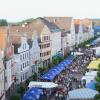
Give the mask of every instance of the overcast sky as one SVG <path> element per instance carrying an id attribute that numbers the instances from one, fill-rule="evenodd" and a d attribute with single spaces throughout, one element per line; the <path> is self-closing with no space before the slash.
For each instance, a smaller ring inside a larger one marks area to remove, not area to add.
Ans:
<path id="1" fill-rule="evenodd" d="M 100 18 L 100 0 L 0 0 L 0 20 L 1 18 L 6 19 L 11 22 L 14 22 L 23 20 L 29 18 L 33 18 L 47 16 L 71 16 L 75 18 L 82 18 L 86 17 L 93 18 Z"/>

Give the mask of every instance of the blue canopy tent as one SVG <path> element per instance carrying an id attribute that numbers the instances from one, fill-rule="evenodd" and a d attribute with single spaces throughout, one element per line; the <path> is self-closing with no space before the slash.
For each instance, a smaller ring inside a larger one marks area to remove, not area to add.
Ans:
<path id="1" fill-rule="evenodd" d="M 36 100 L 36 99 L 33 95 L 28 93 L 26 96 L 25 94 L 22 100 Z"/>
<path id="2" fill-rule="evenodd" d="M 95 83 L 97 82 L 92 81 L 86 84 L 86 88 L 89 88 L 95 90 Z"/>
<path id="3" fill-rule="evenodd" d="M 94 31 L 96 32 L 94 33 L 100 32 L 100 26 L 95 26 Z"/>
<path id="4" fill-rule="evenodd" d="M 72 62 L 74 58 L 75 57 L 71 56 L 65 59 L 60 63 L 51 69 L 46 73 L 42 76 L 42 79 L 49 80 L 50 81 L 54 79 L 55 77 L 56 76 L 63 70 L 67 67 L 68 67 L 68 64 L 69 66 Z"/>
<path id="5" fill-rule="evenodd" d="M 97 44 L 97 42 L 95 41 L 92 42 L 88 45 L 91 45 L 92 46 Z"/>
<path id="6" fill-rule="evenodd" d="M 39 99 L 41 93 L 42 95 L 43 93 L 43 91 L 41 89 L 35 88 L 30 88 L 24 95 L 22 100 L 34 100 Z"/>

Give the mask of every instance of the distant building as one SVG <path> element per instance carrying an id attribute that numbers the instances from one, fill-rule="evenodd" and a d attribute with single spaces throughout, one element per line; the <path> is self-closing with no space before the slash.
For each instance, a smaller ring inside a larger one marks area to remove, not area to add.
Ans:
<path id="1" fill-rule="evenodd" d="M 83 37 L 84 41 L 85 41 L 93 37 L 94 35 L 94 31 L 92 21 L 87 18 L 83 19 L 82 20 L 82 24 L 84 37 L 83 35 L 84 39 Z"/>
<path id="2" fill-rule="evenodd" d="M 30 61 L 29 59 L 30 63 L 30 67 L 32 68 L 32 72 L 34 72 L 38 73 L 38 68 L 42 66 L 42 63 L 40 59 L 40 49 L 38 41 L 38 38 L 36 32 L 33 32 L 33 35 L 32 33 L 30 39 L 28 36 L 28 43 L 30 47 L 30 52 L 28 53 L 30 53 L 29 57 L 30 55 Z"/>
<path id="3" fill-rule="evenodd" d="M 83 42 L 93 37 L 94 37 L 94 31 L 92 23 L 92 21 L 88 19 L 84 19 L 80 20 L 81 19 L 75 19 L 74 21 L 75 31 L 75 35 L 76 45 L 78 45 Z"/>
<path id="4" fill-rule="evenodd" d="M 75 32 L 75 44 L 78 45 L 84 41 L 83 38 L 84 34 L 83 36 L 83 30 L 82 23 L 80 19 L 76 19 L 74 20 Z"/>
<path id="5" fill-rule="evenodd" d="M 31 68 L 29 62 L 29 44 L 27 42 L 27 38 L 25 34 L 13 34 L 15 33 L 11 34 L 12 43 L 14 46 L 14 56 L 15 70 L 14 68 L 16 79 L 18 81 L 16 81 L 18 84 L 22 82 L 22 83 L 26 81 L 26 79 L 28 79 L 32 74 Z"/>
<path id="6" fill-rule="evenodd" d="M 40 49 L 40 59 L 42 60 L 44 68 L 45 67 L 47 67 L 49 62 L 50 62 L 51 58 L 51 41 L 50 36 L 51 34 L 49 29 L 42 19 L 40 18 L 38 18 L 34 20 L 30 25 L 37 33 L 38 41 Z"/>
<path id="7" fill-rule="evenodd" d="M 2 39 L 2 44 L 0 45 L 0 49 L 4 52 L 3 55 L 4 53 L 3 62 L 4 66 L 5 70 L 4 68 L 5 72 L 4 70 L 5 74 L 4 75 L 5 79 L 4 83 L 5 93 L 6 100 L 10 99 L 8 98 L 13 94 L 11 92 L 14 88 L 14 69 L 13 71 L 14 67 L 13 62 L 14 49 L 10 38 L 9 31 L 8 27 L 0 27 L 0 32 L 2 33 L 0 33 L 2 36 L 1 35 Z"/>
<path id="8" fill-rule="evenodd" d="M 54 23 L 58 26 L 61 31 L 61 33 L 62 39 L 61 37 L 62 41 L 62 51 L 64 55 L 67 51 L 68 51 L 73 48 L 74 45 L 75 47 L 75 32 L 74 25 L 72 17 L 46 17 L 44 18 L 50 22 L 53 22 Z M 67 43 L 64 43 L 65 42 Z"/>

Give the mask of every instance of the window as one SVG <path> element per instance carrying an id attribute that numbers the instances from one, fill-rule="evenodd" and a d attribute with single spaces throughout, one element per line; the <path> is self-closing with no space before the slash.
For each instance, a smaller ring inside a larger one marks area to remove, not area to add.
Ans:
<path id="1" fill-rule="evenodd" d="M 28 57 L 28 52 L 27 54 L 27 59 Z"/>
<path id="2" fill-rule="evenodd" d="M 28 73 L 26 71 L 25 75 L 25 79 L 27 79 L 27 75 Z"/>
<path id="3" fill-rule="evenodd" d="M 21 83 L 23 79 L 23 78 L 21 75 Z"/>
<path id="4" fill-rule="evenodd" d="M 48 36 L 44 36 L 43 39 L 45 41 L 50 40 L 50 37 Z"/>
<path id="5" fill-rule="evenodd" d="M 22 60 L 22 55 L 20 55 L 20 60 Z"/>
<path id="6" fill-rule="evenodd" d="M 23 81 L 24 79 L 24 73 L 23 75 Z"/>
<path id="7" fill-rule="evenodd" d="M 23 69 L 24 67 L 24 62 L 23 64 Z"/>
<path id="8" fill-rule="evenodd" d="M 23 68 L 22 67 L 23 67 L 21 63 L 21 70 L 21 72 Z"/>
<path id="9" fill-rule="evenodd" d="M 25 60 L 26 58 L 26 52 L 25 54 Z"/>
<path id="10" fill-rule="evenodd" d="M 50 43 L 49 44 L 48 42 L 47 47 L 50 47 Z"/>
<path id="11" fill-rule="evenodd" d="M 23 55 L 23 61 L 24 59 L 24 53 Z"/>
<path id="12" fill-rule="evenodd" d="M 44 42 L 46 40 L 46 36 L 44 36 Z"/>
<path id="13" fill-rule="evenodd" d="M 40 57 L 42 57 L 42 53 L 40 53 Z"/>
<path id="14" fill-rule="evenodd" d="M 40 45 L 40 49 L 42 49 L 42 45 Z"/>
<path id="15" fill-rule="evenodd" d="M 27 62 L 27 67 L 29 64 L 27 60 Z"/>

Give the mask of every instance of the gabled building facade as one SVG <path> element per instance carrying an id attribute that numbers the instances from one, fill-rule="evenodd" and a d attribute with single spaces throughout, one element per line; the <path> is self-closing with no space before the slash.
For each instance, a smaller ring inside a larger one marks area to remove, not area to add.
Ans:
<path id="1" fill-rule="evenodd" d="M 29 51 L 30 56 L 29 54 L 30 58 L 30 67 L 32 68 L 32 72 L 36 72 L 38 75 L 38 68 L 42 66 L 42 63 L 40 57 L 40 49 L 38 41 L 38 38 L 36 32 L 33 32 L 33 34 L 31 34 L 31 38 L 28 38 L 28 43 L 30 47 L 30 53 Z"/>
<path id="2" fill-rule="evenodd" d="M 72 48 L 75 44 L 75 32 L 74 25 L 72 17 L 46 17 L 44 18 L 50 22 L 53 22 L 54 23 L 58 26 L 61 31 L 61 38 L 62 39 L 61 42 L 62 40 L 61 44 L 62 42 L 61 46 L 62 44 L 62 49 L 63 55 L 67 53 L 66 52 L 70 50 L 71 48 L 72 50 Z"/>
<path id="3" fill-rule="evenodd" d="M 84 19 L 82 19 L 82 24 L 84 36 L 84 41 L 88 40 L 89 39 L 94 36 L 94 31 L 92 21 L 86 18 Z"/>
<path id="4" fill-rule="evenodd" d="M 13 42 L 14 48 L 14 56 L 15 70 L 14 68 L 15 73 L 14 71 L 16 77 L 16 81 L 18 84 L 21 83 L 25 82 L 31 75 L 32 73 L 31 68 L 29 62 L 29 44 L 27 42 L 27 38 L 25 34 L 21 35 L 23 34 L 11 34 L 12 44 Z"/>
<path id="5" fill-rule="evenodd" d="M 9 31 L 8 27 L 0 27 L 0 32 L 1 36 L 2 40 L 1 38 L 2 41 L 0 42 L 2 42 L 0 46 L 0 48 L 3 52 L 4 57 L 3 57 L 4 71 L 4 80 L 5 78 L 4 83 L 5 94 L 6 100 L 10 99 L 8 98 L 13 94 L 11 92 L 14 88 L 14 72 L 13 68 L 14 70 L 13 59 L 14 49 L 10 38 Z"/>
<path id="6" fill-rule="evenodd" d="M 75 32 L 75 42 L 76 46 L 83 42 L 83 36 L 84 36 L 83 32 L 82 23 L 80 19 L 76 19 L 74 20 Z"/>

